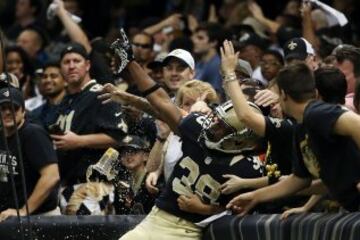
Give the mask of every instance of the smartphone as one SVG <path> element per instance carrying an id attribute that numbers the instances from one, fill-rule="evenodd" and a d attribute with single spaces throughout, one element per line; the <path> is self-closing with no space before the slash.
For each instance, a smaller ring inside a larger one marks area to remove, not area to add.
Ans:
<path id="1" fill-rule="evenodd" d="M 49 134 L 56 135 L 63 135 L 64 133 L 64 132 L 60 127 L 58 124 L 53 124 L 49 126 L 48 125 L 48 130 Z"/>

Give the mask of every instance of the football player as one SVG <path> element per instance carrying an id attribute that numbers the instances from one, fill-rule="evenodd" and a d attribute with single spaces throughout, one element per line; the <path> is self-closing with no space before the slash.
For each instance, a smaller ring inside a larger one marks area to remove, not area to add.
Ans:
<path id="1" fill-rule="evenodd" d="M 200 239 L 202 235 L 202 230 L 196 223 L 221 210 L 224 205 L 232 197 L 221 195 L 220 187 L 225 181 L 224 174 L 236 174 L 245 178 L 255 178 L 262 175 L 262 170 L 258 155 L 262 141 L 254 132 L 246 128 L 237 118 L 231 102 L 227 102 L 217 107 L 208 115 L 197 112 L 192 113 L 184 118 L 178 109 L 163 89 L 156 84 L 144 71 L 139 64 L 133 61 L 130 45 L 123 32 L 123 40 L 115 42 L 115 51 L 120 59 L 121 65 L 120 71 L 125 67 L 143 95 L 158 111 L 171 129 L 181 137 L 183 156 L 177 163 L 164 190 L 156 201 L 154 208 L 149 214 L 136 228 L 124 235 L 121 239 L 153 239 L 158 238 L 165 239 Z M 261 112 L 255 104 L 249 104 L 254 111 Z"/>

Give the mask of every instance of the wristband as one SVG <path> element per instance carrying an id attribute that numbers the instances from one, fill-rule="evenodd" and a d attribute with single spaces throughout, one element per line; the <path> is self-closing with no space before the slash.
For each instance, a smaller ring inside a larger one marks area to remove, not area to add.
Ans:
<path id="1" fill-rule="evenodd" d="M 235 73 L 230 73 L 230 74 L 223 76 L 223 79 L 224 83 L 233 82 L 231 81 L 236 81 L 238 80 Z"/>
<path id="2" fill-rule="evenodd" d="M 155 83 L 156 84 L 151 87 L 147 89 L 141 93 L 142 97 L 146 97 L 157 90 L 161 87 L 159 84 Z"/>

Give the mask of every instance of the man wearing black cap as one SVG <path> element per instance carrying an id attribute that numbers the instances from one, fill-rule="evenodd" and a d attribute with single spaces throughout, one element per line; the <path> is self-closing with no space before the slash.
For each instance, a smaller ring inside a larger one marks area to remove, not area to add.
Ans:
<path id="1" fill-rule="evenodd" d="M 283 49 L 284 51 L 285 63 L 288 64 L 292 63 L 296 61 L 305 62 L 310 69 L 314 71 L 318 68 L 318 63 L 316 59 L 315 51 L 310 43 L 304 38 L 294 38 L 290 40 L 284 45 Z"/>
<path id="2" fill-rule="evenodd" d="M 262 75 L 260 67 L 260 63 L 265 49 L 266 49 L 266 41 L 256 34 L 254 33 L 245 33 L 240 36 L 237 43 L 236 41 L 235 49 L 240 52 L 239 57 L 239 58 L 244 60 L 250 63 L 251 66 L 254 71 L 251 77 L 255 78 L 262 82 L 262 83 L 267 84 L 267 81 Z"/>
<path id="3" fill-rule="evenodd" d="M 88 166 L 98 160 L 107 148 L 115 145 L 125 134 L 128 128 L 122 117 L 122 112 L 118 104 L 112 103 L 106 105 L 102 105 L 100 100 L 98 100 L 96 91 L 103 87 L 95 81 L 91 79 L 89 74 L 90 64 L 86 50 L 82 45 L 75 43 L 70 44 L 62 51 L 60 65 L 62 74 L 67 84 L 67 94 L 59 107 L 59 116 L 56 123 L 64 134 L 56 134 L 50 135 L 53 139 L 59 155 L 60 171 L 63 186 L 72 186 L 76 184 L 86 182 L 85 173 Z"/>
<path id="4" fill-rule="evenodd" d="M 260 37 L 254 33 L 243 33 L 238 40 L 237 44 L 235 46 L 240 52 L 239 58 L 248 61 L 253 69 L 254 69 L 258 66 L 262 56 L 263 52 L 266 48 L 266 42 Z"/>
<path id="5" fill-rule="evenodd" d="M 21 216 L 26 215 L 26 210 L 21 175 L 20 162 L 20 156 L 18 150 L 18 142 L 16 138 L 16 130 L 18 130 L 22 158 L 24 169 L 27 194 L 27 203 L 30 214 L 45 214 L 50 215 L 61 214 L 57 208 L 57 199 L 58 191 L 57 184 L 59 180 L 59 176 L 57 158 L 50 139 L 46 132 L 40 127 L 26 121 L 25 116 L 24 100 L 21 92 L 14 88 L 9 89 L 5 88 L 0 90 L 0 110 L 3 126 L 3 130 L 6 137 L 9 153 L 3 138 L 0 138 L 0 222 L 10 216 L 16 216 L 15 201 L 11 185 L 13 176 L 14 182 L 19 203 L 19 212 Z M 14 109 L 14 113 L 15 119 L 13 118 L 12 109 Z"/>
<path id="6" fill-rule="evenodd" d="M 148 63 L 147 68 L 150 70 L 149 75 L 150 76 L 159 84 L 163 86 L 164 86 L 164 80 L 163 65 L 163 61 L 166 56 L 167 55 L 163 53 L 159 53 L 152 62 Z"/>

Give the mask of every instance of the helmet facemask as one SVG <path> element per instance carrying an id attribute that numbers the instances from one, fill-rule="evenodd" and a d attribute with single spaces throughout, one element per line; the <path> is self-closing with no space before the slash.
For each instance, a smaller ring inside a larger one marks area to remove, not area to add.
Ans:
<path id="1" fill-rule="evenodd" d="M 231 101 L 228 101 L 215 109 L 207 118 L 204 122 L 203 127 L 203 131 L 201 135 L 203 137 L 205 144 L 207 148 L 219 151 L 226 153 L 231 153 L 236 154 L 255 150 L 258 148 L 261 138 L 255 134 L 252 130 L 246 127 L 237 117 Z M 255 110 L 261 112 L 259 108 L 255 104 L 249 103 Z"/>

